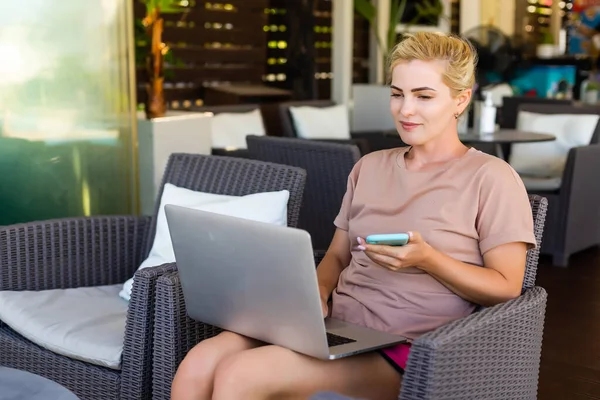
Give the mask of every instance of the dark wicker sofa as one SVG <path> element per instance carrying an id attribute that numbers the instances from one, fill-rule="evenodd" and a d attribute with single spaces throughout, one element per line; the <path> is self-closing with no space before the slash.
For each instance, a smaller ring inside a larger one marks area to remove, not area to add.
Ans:
<path id="1" fill-rule="evenodd" d="M 0 320 L 0 365 L 24 370 L 46 377 L 68 388 L 83 400 L 138 399 L 152 399 L 152 366 L 154 330 L 155 292 L 157 279 L 163 274 L 175 271 L 174 265 L 168 264 L 136 271 L 142 260 L 146 258 L 153 243 L 159 204 L 157 200 L 154 217 L 118 216 L 75 218 L 27 223 L 0 228 L 0 291 L 36 291 L 117 284 L 122 283 L 135 273 L 135 281 L 127 314 L 121 365 L 121 370 L 108 369 L 53 353 L 28 340 Z M 160 199 L 166 183 L 197 191 L 238 196 L 267 191 L 289 190 L 290 194 L 288 202 L 288 220 L 291 225 L 297 222 L 306 176 L 305 171 L 299 168 L 239 158 L 180 154 L 172 154 L 168 162 L 158 197 Z"/>

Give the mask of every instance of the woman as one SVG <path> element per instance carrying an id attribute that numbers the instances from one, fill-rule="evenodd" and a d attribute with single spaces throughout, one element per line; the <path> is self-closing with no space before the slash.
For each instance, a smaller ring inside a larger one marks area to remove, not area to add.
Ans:
<path id="1" fill-rule="evenodd" d="M 457 136 L 457 119 L 467 108 L 471 98 L 476 60 L 475 50 L 464 40 L 443 34 L 417 33 L 409 36 L 396 46 L 390 55 L 391 91 L 390 109 L 401 137 L 408 147 L 374 152 L 363 157 L 351 172 L 340 212 L 334 222 L 337 228 L 331 244 L 317 271 L 324 314 L 328 313 L 327 300 L 332 296 L 332 316 L 342 319 L 413 338 L 473 312 L 476 304 L 492 306 L 520 295 L 526 260 L 526 250 L 535 244 L 532 214 L 524 186 L 512 168 L 502 160 L 464 146 Z M 277 346 L 267 345 L 233 333 L 226 332 L 196 345 L 184 359 L 173 382 L 172 399 L 230 399 L 307 398 L 318 391 L 330 391 L 365 399 L 397 399 L 410 344 L 333 361 L 317 360 Z M 371 233 L 411 232 L 409 243 L 401 247 L 367 245 L 363 238 Z"/>

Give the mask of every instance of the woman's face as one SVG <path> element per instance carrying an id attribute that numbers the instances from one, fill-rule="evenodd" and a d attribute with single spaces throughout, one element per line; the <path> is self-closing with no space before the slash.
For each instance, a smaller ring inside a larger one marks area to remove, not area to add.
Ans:
<path id="1" fill-rule="evenodd" d="M 392 72 L 391 94 L 390 109 L 402 141 L 409 145 L 422 145 L 447 134 L 456 134 L 457 121 L 455 117 L 455 113 L 461 113 L 468 104 L 470 91 L 453 98 L 449 87 L 443 82 L 442 77 L 445 70 L 445 61 L 424 61 L 415 60 L 406 62 L 402 62 L 395 66 Z"/>

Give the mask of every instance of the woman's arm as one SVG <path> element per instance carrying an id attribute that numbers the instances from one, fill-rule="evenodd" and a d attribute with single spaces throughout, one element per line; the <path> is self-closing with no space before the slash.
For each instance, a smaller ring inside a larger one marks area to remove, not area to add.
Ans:
<path id="1" fill-rule="evenodd" d="M 338 228 L 335 233 L 331 243 L 324 257 L 317 268 L 317 275 L 321 297 L 326 301 L 329 297 L 337 285 L 340 274 L 348 265 L 351 259 L 350 246 L 347 232 Z"/>
<path id="2" fill-rule="evenodd" d="M 484 267 L 464 263 L 430 247 L 426 254 L 422 263 L 419 268 L 430 274 L 455 293 L 465 299 L 483 306 L 492 306 L 520 296 L 523 281 L 526 262 L 527 246 L 524 242 L 514 242 L 498 246 L 490 250 L 483 255 Z"/>
<path id="3" fill-rule="evenodd" d="M 396 247 L 365 244 L 361 238 L 359 249 L 364 250 L 367 256 L 379 265 L 395 271 L 408 267 L 417 267 L 427 272 L 459 296 L 474 303 L 485 306 L 492 306 L 507 301 L 520 295 L 525 270 L 527 245 L 522 242 L 513 242 L 497 246 L 484 253 L 483 258 L 484 263 L 483 267 L 461 262 L 435 249 L 425 242 L 418 232 L 410 232 L 411 237 L 407 245 Z"/>

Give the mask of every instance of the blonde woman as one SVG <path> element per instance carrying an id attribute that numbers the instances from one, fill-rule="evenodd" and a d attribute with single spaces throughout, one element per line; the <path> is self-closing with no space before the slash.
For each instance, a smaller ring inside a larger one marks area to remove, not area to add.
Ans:
<path id="1" fill-rule="evenodd" d="M 326 255 L 317 269 L 324 314 L 376 329 L 404 335 L 412 339 L 471 313 L 477 305 L 491 306 L 519 296 L 524 276 L 527 249 L 535 244 L 532 215 L 525 188 L 515 171 L 502 160 L 462 145 L 457 134 L 457 119 L 467 108 L 471 99 L 477 55 L 469 43 L 458 37 L 433 33 L 415 33 L 402 40 L 390 54 L 391 95 L 390 109 L 400 136 L 409 147 L 374 152 L 363 157 L 351 172 L 340 212 L 334 222 L 337 229 Z M 172 396 L 173 400 L 196 399 L 302 399 L 321 391 L 331 391 L 361 399 L 396 399 L 400 391 L 403 370 L 410 352 L 409 344 L 333 361 L 317 360 L 277 346 L 267 345 L 233 333 L 226 332 L 199 344 L 189 352 L 180 366 L 173 383 Z M 399 247 L 367 245 L 363 238 L 372 233 L 393 233 L 410 232 L 409 244 Z M 332 309 L 328 310 L 327 300 L 332 297 Z"/>

